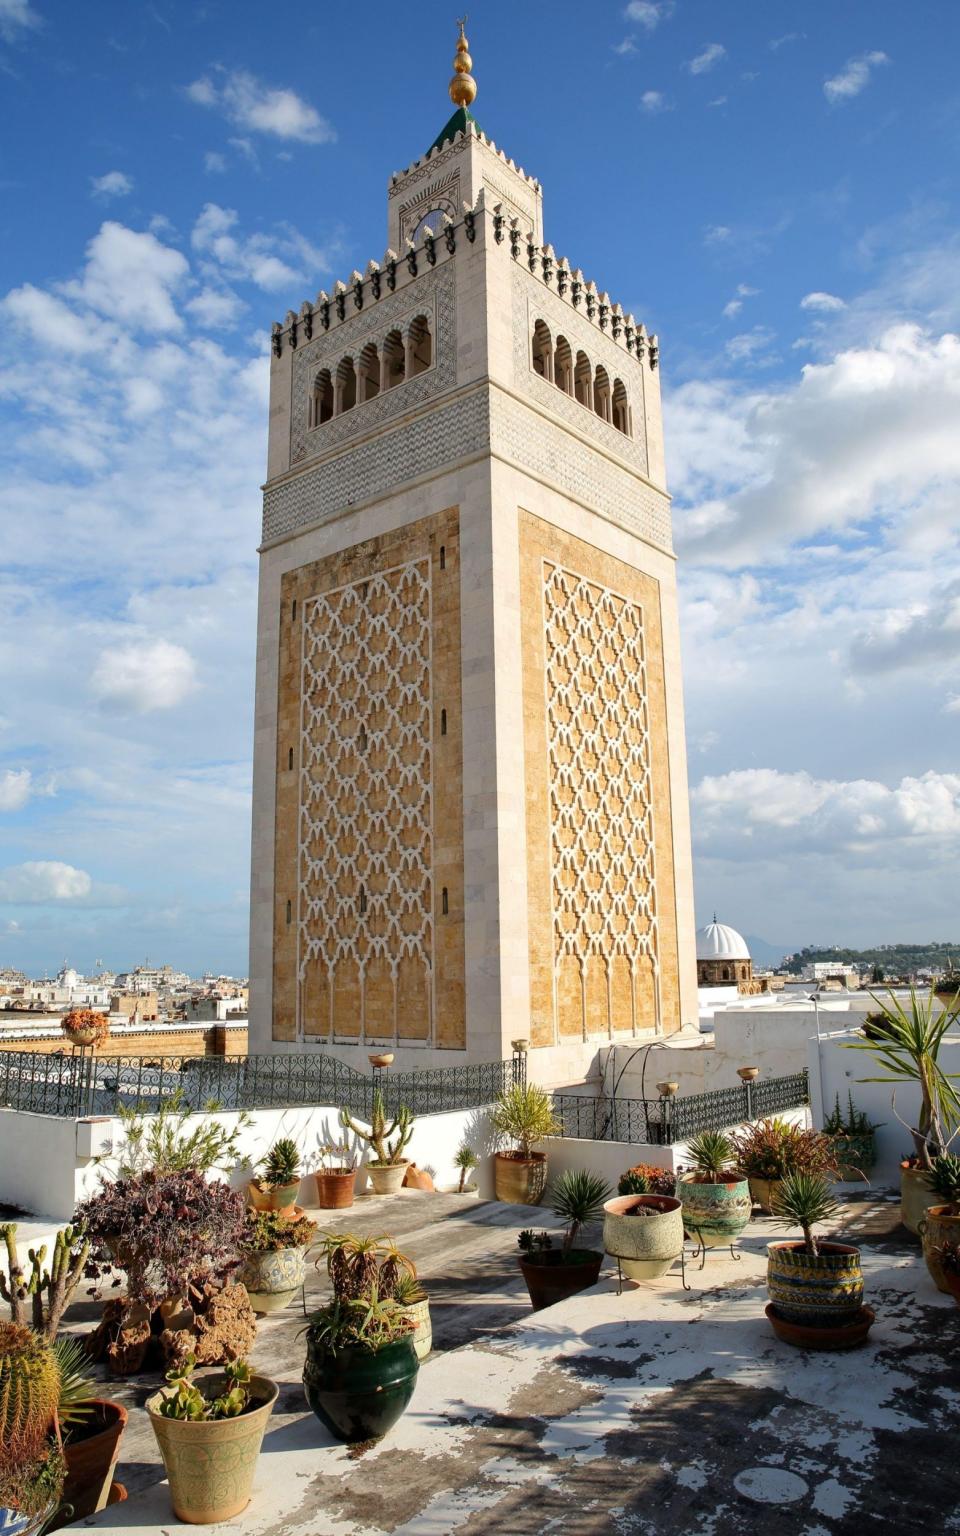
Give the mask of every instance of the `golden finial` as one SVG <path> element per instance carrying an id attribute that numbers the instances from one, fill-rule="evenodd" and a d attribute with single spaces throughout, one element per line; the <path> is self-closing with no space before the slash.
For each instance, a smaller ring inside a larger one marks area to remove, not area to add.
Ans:
<path id="1" fill-rule="evenodd" d="M 453 62 L 454 76 L 449 85 L 449 95 L 457 108 L 468 108 L 477 96 L 477 84 L 471 73 L 472 63 L 464 30 L 468 18 L 466 14 L 462 19 L 458 19 L 459 35 L 456 54 Z"/>

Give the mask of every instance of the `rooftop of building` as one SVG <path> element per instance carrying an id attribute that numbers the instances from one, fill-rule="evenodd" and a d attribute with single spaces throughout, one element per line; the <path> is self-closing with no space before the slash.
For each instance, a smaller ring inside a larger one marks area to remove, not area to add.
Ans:
<path id="1" fill-rule="evenodd" d="M 730 926 L 718 922 L 715 914 L 713 920 L 705 926 L 696 931 L 696 955 L 698 960 L 732 959 L 737 960 L 750 960 L 751 956 L 746 941 L 738 931 Z"/>

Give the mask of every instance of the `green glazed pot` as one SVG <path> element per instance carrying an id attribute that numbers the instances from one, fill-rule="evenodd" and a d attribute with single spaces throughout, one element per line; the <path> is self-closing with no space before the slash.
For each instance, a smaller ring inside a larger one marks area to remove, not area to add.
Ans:
<path id="1" fill-rule="evenodd" d="M 419 1366 L 412 1335 L 408 1335 L 374 1353 L 355 1347 L 332 1354 L 316 1347 L 312 1334 L 307 1332 L 307 1355 L 303 1376 L 305 1393 L 311 1409 L 337 1439 L 350 1443 L 380 1438 L 397 1422 L 409 1404 L 415 1388 Z"/>
<path id="2" fill-rule="evenodd" d="M 705 1248 L 730 1245 L 744 1229 L 752 1216 L 752 1202 L 747 1178 L 737 1179 L 719 1183 L 703 1183 L 689 1175 L 678 1180 L 677 1193 L 682 1203 L 683 1224 L 686 1231 L 700 1240 Z"/>
<path id="3" fill-rule="evenodd" d="M 249 1502 L 257 1463 L 267 1423 L 278 1396 L 278 1384 L 260 1375 L 252 1377 L 251 1396 L 254 1406 L 236 1418 L 201 1422 L 165 1418 L 156 1410 L 164 1393 L 158 1393 L 147 1400 L 146 1406 L 166 1470 L 173 1509 L 178 1518 L 186 1523 L 203 1524 L 222 1522 L 241 1512 Z M 226 1388 L 227 1377 L 221 1372 L 194 1378 L 208 1397 Z"/>
<path id="4" fill-rule="evenodd" d="M 254 1313 L 267 1314 L 283 1309 L 305 1282 L 305 1249 L 298 1245 L 270 1252 L 255 1252 L 248 1255 L 237 1279 L 245 1285 Z"/>
<path id="5" fill-rule="evenodd" d="M 860 1317 L 863 1306 L 863 1283 L 859 1249 L 845 1244 L 824 1242 L 817 1256 L 807 1254 L 802 1242 L 788 1240 L 768 1244 L 768 1294 L 779 1316 L 788 1322 L 815 1327 L 837 1327 L 852 1324 Z"/>

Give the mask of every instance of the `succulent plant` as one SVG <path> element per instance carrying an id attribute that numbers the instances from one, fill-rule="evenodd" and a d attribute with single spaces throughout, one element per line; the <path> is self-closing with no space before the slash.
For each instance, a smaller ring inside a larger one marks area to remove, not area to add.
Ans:
<path id="1" fill-rule="evenodd" d="M 411 1111 L 405 1106 L 400 1106 L 392 1122 L 388 1126 L 383 1092 L 378 1086 L 373 1089 L 369 1132 L 363 1130 L 353 1119 L 345 1108 L 340 1109 L 340 1122 L 344 1129 L 350 1130 L 362 1141 L 370 1146 L 375 1155 L 374 1160 L 378 1165 L 395 1165 L 403 1161 L 403 1152 L 412 1137 L 414 1120 Z"/>
<path id="2" fill-rule="evenodd" d="M 492 1126 L 498 1137 L 506 1138 L 516 1143 L 519 1157 L 524 1160 L 530 1160 L 532 1148 L 549 1136 L 558 1134 L 560 1126 L 553 1112 L 550 1096 L 541 1086 L 530 1083 L 515 1083 L 499 1095 L 492 1112 Z"/>
<path id="3" fill-rule="evenodd" d="M 693 1171 L 703 1182 L 718 1183 L 730 1178 L 730 1168 L 735 1156 L 735 1149 L 731 1138 L 722 1131 L 706 1130 L 690 1139 L 688 1150 L 693 1162 Z"/>
<path id="4" fill-rule="evenodd" d="M 651 1188 L 650 1180 L 647 1175 L 634 1169 L 629 1169 L 621 1176 L 618 1182 L 618 1192 L 620 1196 L 649 1193 Z"/>
<path id="5" fill-rule="evenodd" d="M 955 1206 L 960 1205 L 960 1157 L 944 1154 L 933 1159 L 931 1170 L 926 1176 L 927 1184 L 943 1201 Z"/>
<path id="6" fill-rule="evenodd" d="M 262 1162 L 263 1172 L 261 1182 L 265 1187 L 274 1188 L 287 1186 L 300 1179 L 300 1156 L 296 1143 L 290 1138 L 283 1137 L 277 1140 L 266 1155 Z"/>
<path id="7" fill-rule="evenodd" d="M 561 1250 L 566 1254 L 572 1249 L 581 1227 L 586 1223 L 602 1219 L 604 1202 L 611 1196 L 611 1190 L 605 1180 L 585 1169 L 570 1169 L 560 1175 L 547 1192 L 546 1198 L 555 1215 L 567 1223 Z"/>
<path id="8" fill-rule="evenodd" d="M 60 1374 L 55 1355 L 47 1341 L 27 1327 L 12 1323 L 1 1323 L 0 1328 L 0 1446 L 4 1453 L 24 1462 L 30 1462 L 43 1455 L 56 1423 L 60 1396 Z"/>

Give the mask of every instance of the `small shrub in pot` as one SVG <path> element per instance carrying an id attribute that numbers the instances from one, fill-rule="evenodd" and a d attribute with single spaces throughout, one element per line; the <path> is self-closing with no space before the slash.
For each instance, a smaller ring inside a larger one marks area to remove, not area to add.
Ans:
<path id="1" fill-rule="evenodd" d="M 755 1204 L 768 1214 L 772 1213 L 777 1184 L 792 1173 L 824 1174 L 837 1175 L 833 1149 L 829 1139 L 820 1132 L 802 1127 L 779 1117 L 769 1117 L 747 1127 L 732 1138 L 739 1172 L 748 1178 L 751 1195 Z"/>
<path id="2" fill-rule="evenodd" d="M 918 1223 L 918 1232 L 921 1237 L 924 1258 L 931 1277 L 939 1290 L 946 1293 L 952 1290 L 940 1259 L 940 1252 L 945 1244 L 960 1239 L 960 1157 L 944 1154 L 933 1159 L 931 1170 L 924 1175 L 927 1186 L 936 1198 L 934 1203 L 928 1206 Z"/>
<path id="3" fill-rule="evenodd" d="M 851 1245 L 820 1239 L 813 1228 L 831 1218 L 838 1209 L 825 1176 L 801 1171 L 788 1174 L 781 1180 L 774 1197 L 775 1213 L 803 1231 L 802 1241 L 779 1241 L 768 1244 L 768 1294 L 776 1318 L 808 1330 L 844 1328 L 857 1323 L 863 1311 L 863 1285 L 859 1250 Z"/>
<path id="4" fill-rule="evenodd" d="M 249 1194 L 252 1205 L 259 1210 L 288 1210 L 296 1204 L 301 1182 L 300 1152 L 293 1138 L 278 1138 L 261 1162 L 262 1173 L 249 1184 Z"/>
<path id="5" fill-rule="evenodd" d="M 835 1107 L 823 1123 L 823 1134 L 830 1139 L 840 1177 L 844 1179 L 861 1179 L 866 1177 L 866 1171 L 873 1166 L 876 1160 L 875 1127 L 869 1120 L 865 1112 L 857 1110 L 854 1104 L 852 1092 L 848 1092 L 847 1108 L 845 1112 L 840 1109 L 839 1092 L 835 1098 Z"/>
<path id="6" fill-rule="evenodd" d="M 682 1202 L 684 1226 L 706 1247 L 731 1244 L 748 1223 L 753 1211 L 747 1177 L 732 1170 L 737 1153 L 733 1141 L 724 1131 L 706 1131 L 691 1139 L 688 1149 L 694 1166 L 682 1174 L 677 1184 L 677 1192 Z"/>
<path id="7" fill-rule="evenodd" d="M 510 1203 L 535 1205 L 540 1203 L 546 1186 L 547 1164 L 546 1155 L 534 1149 L 546 1138 L 557 1133 L 560 1127 L 554 1115 L 549 1095 L 538 1084 L 516 1083 L 498 1096 L 492 1112 L 492 1125 L 497 1138 L 514 1142 L 513 1150 L 496 1152 L 495 1161 L 495 1190 L 497 1199 Z"/>
<path id="8" fill-rule="evenodd" d="M 576 1241 L 583 1224 L 602 1219 L 604 1204 L 612 1192 L 604 1180 L 586 1170 L 568 1170 L 555 1181 L 547 1193 L 547 1199 L 556 1216 L 567 1223 L 560 1247 L 555 1249 L 548 1233 L 521 1232 L 518 1241 L 521 1251 L 520 1265 L 535 1311 L 596 1284 L 603 1259 L 603 1252 L 576 1247 Z"/>
<path id="9" fill-rule="evenodd" d="M 314 1173 L 318 1206 L 323 1209 L 340 1209 L 352 1207 L 355 1195 L 356 1160 L 345 1139 L 342 1143 L 326 1143 L 320 1147 L 320 1166 Z"/>

